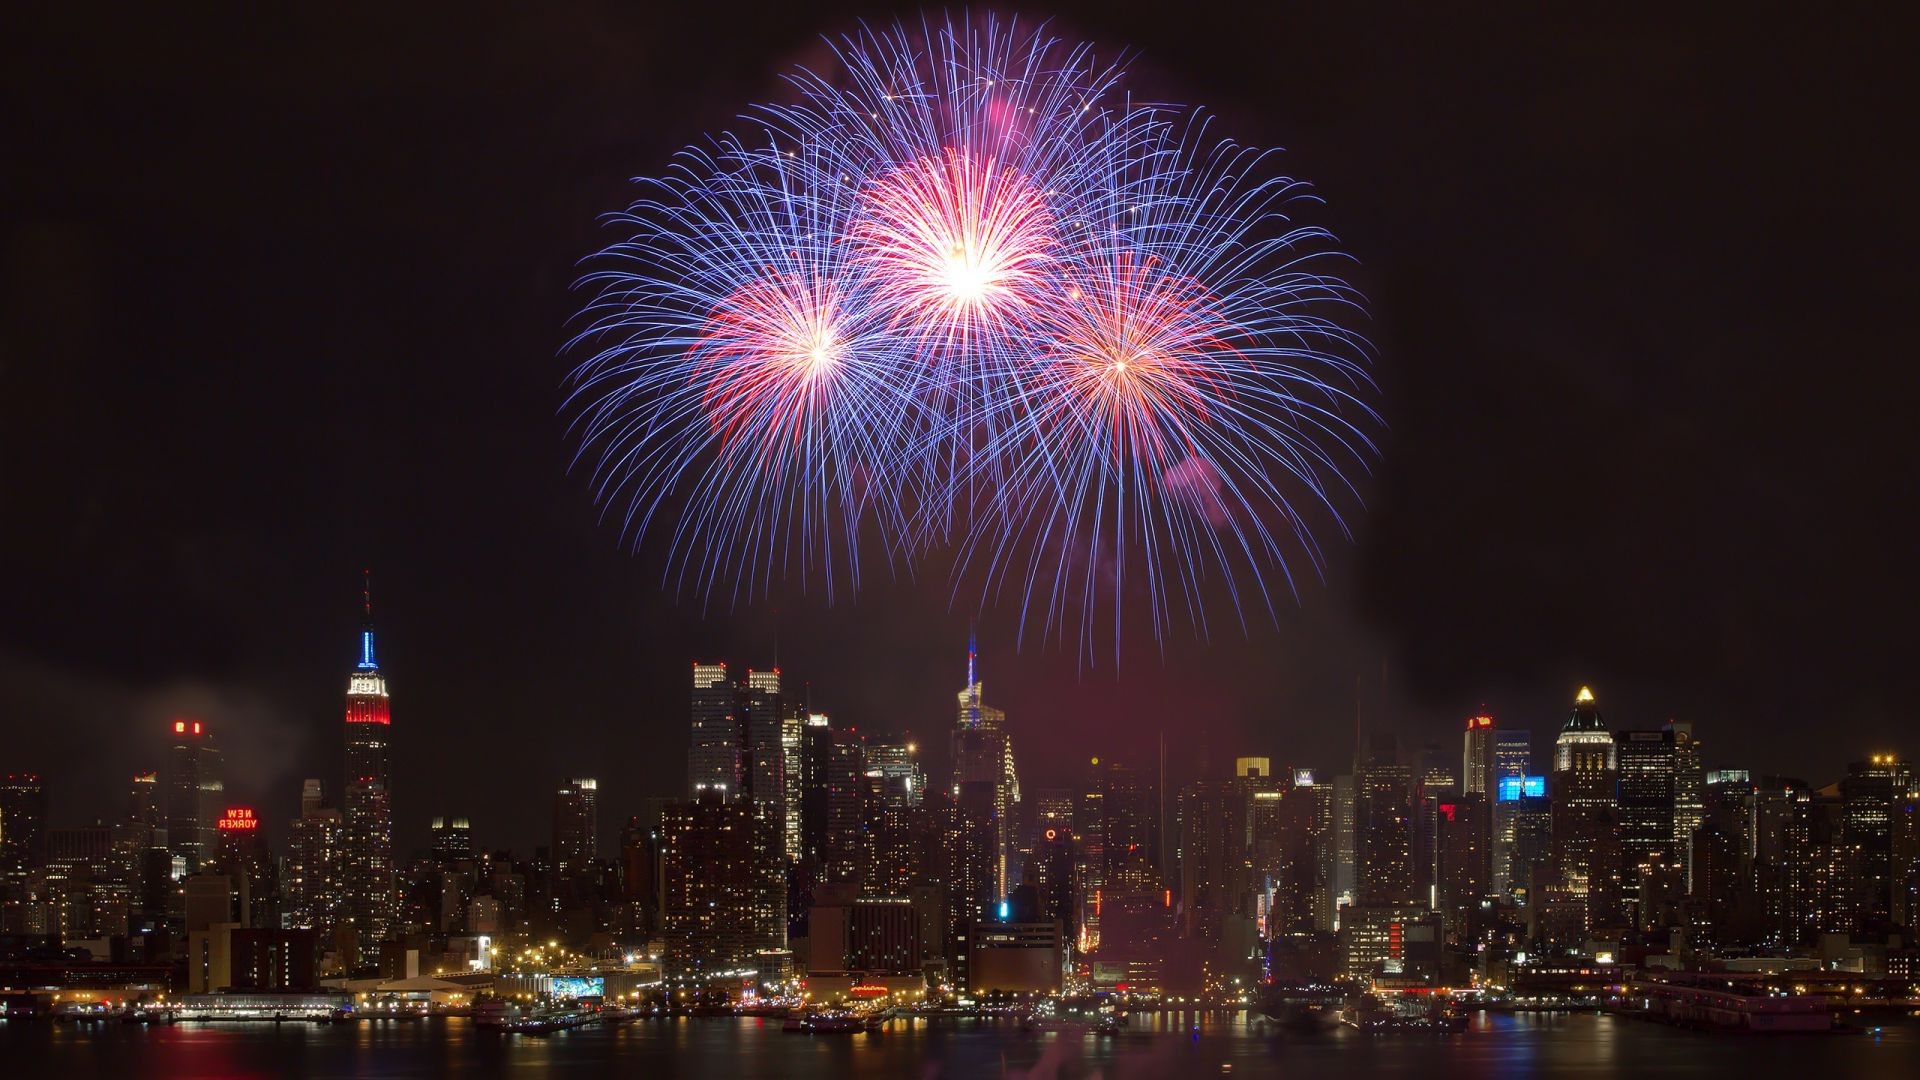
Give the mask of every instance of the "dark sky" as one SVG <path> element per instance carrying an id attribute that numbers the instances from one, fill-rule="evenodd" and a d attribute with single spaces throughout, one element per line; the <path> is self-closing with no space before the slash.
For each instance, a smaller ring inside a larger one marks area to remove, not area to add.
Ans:
<path id="1" fill-rule="evenodd" d="M 544 841 L 552 782 L 572 773 L 601 777 L 604 825 L 683 782 L 687 664 L 698 656 L 780 664 L 837 717 L 936 741 L 961 680 L 968 611 L 948 607 L 945 581 L 884 581 L 833 607 L 800 595 L 728 613 L 675 600 L 597 517 L 556 415 L 576 261 L 610 238 L 594 223 L 672 152 L 778 92 L 777 73 L 860 12 L 612 2 L 494 5 L 127 5 L 38 5 L 7 20 L 0 194 L 0 769 L 47 773 L 57 822 L 116 812 L 127 773 L 160 764 L 162 720 L 187 711 L 212 723 L 232 758 L 229 789 L 274 820 L 293 814 L 301 776 L 338 777 L 341 702 L 361 566 L 374 568 L 382 657 L 394 689 L 397 807 L 407 842 L 433 813 L 466 813 L 493 844 Z M 1715 764 L 1829 779 L 1862 752 L 1913 741 L 1915 164 L 1911 27 L 1824 9 L 1705 6 L 1258 4 L 1049 5 L 1085 37 L 1141 50 L 1137 81 L 1162 98 L 1208 104 L 1243 141 L 1284 146 L 1288 171 L 1313 181 L 1373 303 L 1386 439 L 1351 545 L 1330 537 L 1330 571 L 1269 624 L 1216 624 L 1211 643 L 1132 636 L 1124 660 L 1085 667 L 1072 644 L 1015 647 L 1007 610 L 982 614 L 984 675 L 1036 783 L 1090 752 L 1143 758 L 1163 729 L 1180 749 L 1333 766 L 1350 752 L 1356 675 L 1369 684 L 1369 724 L 1456 746 L 1461 717 L 1484 702 L 1506 723 L 1551 731 L 1584 681 L 1617 727 L 1692 719 Z"/>

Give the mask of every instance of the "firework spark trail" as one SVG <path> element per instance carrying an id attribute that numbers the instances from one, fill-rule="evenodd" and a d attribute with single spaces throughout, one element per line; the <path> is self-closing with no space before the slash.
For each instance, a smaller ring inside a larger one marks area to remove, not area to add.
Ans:
<path id="1" fill-rule="evenodd" d="M 1208 633 L 1203 587 L 1222 579 L 1243 627 L 1250 608 L 1276 618 L 1268 575 L 1296 592 L 1289 556 L 1323 568 L 1304 512 L 1326 511 L 1343 531 L 1340 506 L 1357 497 L 1345 475 L 1371 458 L 1367 343 L 1345 327 L 1363 314 L 1359 298 L 1326 264 L 1339 257 L 1325 231 L 1291 219 L 1312 197 L 1303 184 L 1274 173 L 1270 156 L 1213 137 L 1198 111 L 1133 103 L 1119 88 L 1121 69 L 1038 29 L 990 19 L 862 29 L 833 43 L 833 67 L 789 76 L 798 100 L 749 113 L 750 135 L 687 151 L 617 222 L 632 237 L 605 250 L 582 284 L 596 291 L 574 346 L 593 351 L 575 370 L 569 405 L 601 502 L 633 538 L 666 530 L 675 588 L 742 603 L 791 575 L 858 588 L 860 548 L 875 535 L 896 572 L 954 541 L 956 591 L 978 585 L 982 604 L 1011 595 L 1046 634 L 1076 632 L 1084 647 L 1109 609 L 1117 652 L 1130 575 L 1141 580 L 1156 639 L 1179 620 Z"/>
<path id="2" fill-rule="evenodd" d="M 712 151 L 686 150 L 666 179 L 644 182 L 648 194 L 615 220 L 634 235 L 603 253 L 604 267 L 582 281 L 596 292 L 580 342 L 593 341 L 598 351 L 574 372 L 575 425 L 604 507 L 621 512 L 623 531 L 643 536 L 660 514 L 673 514 L 671 574 L 681 587 L 708 597 L 725 582 L 737 603 L 794 569 L 822 574 L 829 597 L 842 579 L 857 589 L 861 531 L 877 528 L 890 561 L 899 558 L 908 529 L 896 486 L 874 483 L 914 441 L 919 387 L 896 343 L 872 319 L 835 243 L 846 210 L 801 185 L 806 163 L 726 137 Z"/>
<path id="3" fill-rule="evenodd" d="M 1157 638 L 1173 625 L 1175 604 L 1203 635 L 1209 625 L 1200 594 L 1210 572 L 1222 576 L 1243 627 L 1248 603 L 1274 614 L 1263 566 L 1275 568 L 1294 592 L 1287 550 L 1295 546 L 1319 572 L 1321 552 L 1289 492 L 1305 493 L 1345 529 L 1338 505 L 1353 493 L 1343 470 L 1364 464 L 1374 448 L 1358 423 L 1376 420 L 1363 401 L 1365 343 L 1330 316 L 1359 302 L 1340 280 L 1321 271 L 1326 235 L 1287 220 L 1290 203 L 1309 197 L 1297 182 L 1277 176 L 1261 179 L 1263 154 L 1207 140 L 1204 117 L 1159 127 L 1154 144 L 1108 166 L 1119 194 L 1096 201 L 1110 212 L 1084 239 L 1075 274 L 1044 311 L 1035 339 L 1038 363 L 1010 363 L 994 378 L 998 397 L 988 404 L 1004 424 L 985 454 L 1000 476 L 962 549 L 961 566 L 978 568 L 982 604 L 1010 590 L 1048 632 L 1066 630 L 1078 614 L 1081 642 L 1089 643 L 1102 605 L 1112 612 L 1116 651 L 1124 585 L 1132 563 L 1145 575 L 1150 623 Z"/>

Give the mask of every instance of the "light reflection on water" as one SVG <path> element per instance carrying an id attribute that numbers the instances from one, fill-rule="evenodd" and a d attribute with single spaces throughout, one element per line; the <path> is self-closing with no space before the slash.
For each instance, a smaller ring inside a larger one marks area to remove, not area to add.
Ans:
<path id="1" fill-rule="evenodd" d="M 1263 1020 L 1220 1014 L 1169 1013 L 1135 1016 L 1133 1030 L 1115 1038 L 1025 1034 L 1011 1020 L 897 1024 L 883 1035 L 813 1036 L 784 1033 L 778 1020 L 706 1018 L 648 1020 L 532 1038 L 474 1029 L 466 1020 L 384 1021 L 345 1026 L 279 1025 L 0 1025 L 0 1057 L 7 1077 L 96 1075 L 202 1077 L 507 1075 L 531 1071 L 557 1075 L 808 1077 L 872 1076 L 1045 1078 L 1078 1077 L 1141 1080 L 1151 1077 L 1385 1075 L 1492 1078 L 1537 1075 L 1714 1074 L 1920 1076 L 1920 1028 L 1893 1023 L 1882 1036 L 1715 1036 L 1592 1014 L 1483 1014 L 1461 1035 L 1366 1035 L 1342 1029 L 1317 1038 L 1276 1034 Z"/>

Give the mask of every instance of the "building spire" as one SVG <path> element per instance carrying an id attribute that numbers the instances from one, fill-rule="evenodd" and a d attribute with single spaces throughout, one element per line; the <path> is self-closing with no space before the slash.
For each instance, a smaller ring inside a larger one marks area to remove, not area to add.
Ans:
<path id="1" fill-rule="evenodd" d="M 361 638 L 361 657 L 357 666 L 359 670 L 370 671 L 377 668 L 374 651 L 370 574 L 370 569 L 363 569 L 362 621 Z"/>

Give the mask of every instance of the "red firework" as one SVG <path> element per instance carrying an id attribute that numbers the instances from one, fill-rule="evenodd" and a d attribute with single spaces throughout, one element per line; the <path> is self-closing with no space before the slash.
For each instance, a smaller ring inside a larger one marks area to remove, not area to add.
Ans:
<path id="1" fill-rule="evenodd" d="M 694 381 L 705 383 L 700 401 L 714 431 L 728 447 L 743 437 L 751 437 L 766 455 L 800 438 L 846 360 L 849 345 L 839 293 L 831 282 L 780 275 L 757 280 L 735 291 L 707 317 L 703 335 L 691 351 Z"/>
<path id="2" fill-rule="evenodd" d="M 898 322 L 918 323 L 949 339 L 971 337 L 974 330 L 1002 331 L 1010 316 L 1037 305 L 1052 274 L 1057 244 L 1054 217 L 1041 192 L 1016 170 L 951 147 L 939 158 L 924 158 L 884 174 L 869 186 L 851 233 L 855 264 L 870 277 L 875 299 Z"/>

